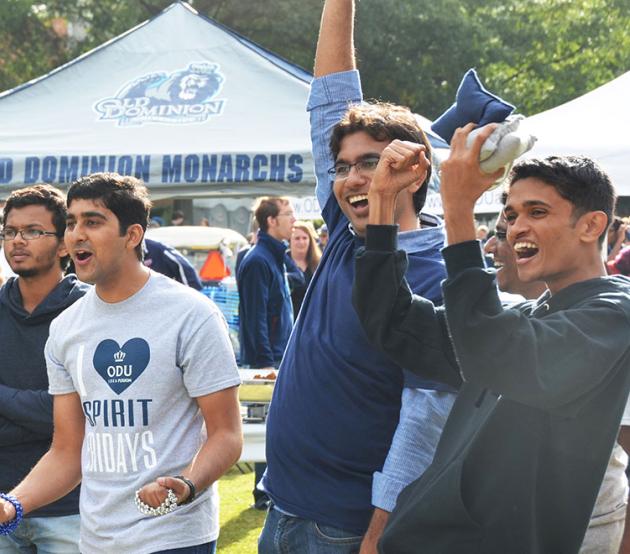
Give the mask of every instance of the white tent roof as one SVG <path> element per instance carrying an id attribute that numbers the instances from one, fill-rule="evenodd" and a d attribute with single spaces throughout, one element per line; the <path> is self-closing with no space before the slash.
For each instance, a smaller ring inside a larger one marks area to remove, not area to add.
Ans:
<path id="1" fill-rule="evenodd" d="M 189 5 L 178 2 L 165 9 L 161 14 L 45 76 L 0 95 L 0 196 L 27 183 L 46 181 L 65 187 L 79 176 L 100 170 L 111 170 L 143 177 L 155 198 L 170 196 L 254 195 L 276 193 L 299 195 L 312 193 L 314 182 L 306 106 L 310 77 L 306 72 L 195 12 Z"/>
<path id="2" fill-rule="evenodd" d="M 608 83 L 584 95 L 564 104 L 526 119 L 523 127 L 536 136 L 538 140 L 533 150 L 528 153 L 528 157 L 543 157 L 551 155 L 585 155 L 597 160 L 609 174 L 620 195 L 630 195 L 630 113 L 630 71 Z"/>

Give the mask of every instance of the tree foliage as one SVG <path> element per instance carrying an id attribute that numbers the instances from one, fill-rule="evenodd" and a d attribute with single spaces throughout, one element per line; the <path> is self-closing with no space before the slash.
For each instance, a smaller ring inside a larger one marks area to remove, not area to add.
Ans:
<path id="1" fill-rule="evenodd" d="M 533 114 L 585 93 L 630 69 L 630 0 L 432 0 L 363 0 L 358 5 L 357 52 L 367 96 L 405 104 L 428 117 L 436 117 L 451 104 L 461 77 L 468 68 L 476 67 L 487 88 L 517 105 L 522 113 Z M 0 90 L 7 89 L 40 75 L 157 14 L 169 4 L 171 0 L 1 0 L 0 5 Z M 311 69 L 323 0 L 193 0 L 195 9 L 307 69 Z"/>

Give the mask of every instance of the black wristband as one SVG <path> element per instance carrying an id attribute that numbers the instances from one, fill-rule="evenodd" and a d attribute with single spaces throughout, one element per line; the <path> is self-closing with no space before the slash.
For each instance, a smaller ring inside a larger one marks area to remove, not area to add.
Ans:
<path id="1" fill-rule="evenodd" d="M 196 495 L 196 488 L 192 481 L 184 476 L 179 475 L 174 477 L 180 480 L 187 484 L 190 492 L 188 497 L 182 502 L 178 503 L 180 505 L 185 505 L 191 503 L 195 499 Z"/>

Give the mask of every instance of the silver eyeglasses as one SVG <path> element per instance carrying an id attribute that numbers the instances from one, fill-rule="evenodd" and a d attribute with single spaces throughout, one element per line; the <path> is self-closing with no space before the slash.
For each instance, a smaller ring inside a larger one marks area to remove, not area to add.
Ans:
<path id="1" fill-rule="evenodd" d="M 338 163 L 333 167 L 328 170 L 328 173 L 336 179 L 344 179 L 348 177 L 352 168 L 355 167 L 357 172 L 361 174 L 370 174 L 376 170 L 380 157 L 368 157 L 351 164 L 343 162 Z"/>
<path id="2" fill-rule="evenodd" d="M 15 239 L 19 233 L 23 240 L 28 241 L 38 239 L 44 236 L 52 236 L 59 237 L 58 233 L 54 232 L 45 231 L 38 229 L 31 229 L 31 228 L 16 230 L 18 229 L 9 228 L 3 230 L 0 234 L 0 239 L 10 241 Z"/>

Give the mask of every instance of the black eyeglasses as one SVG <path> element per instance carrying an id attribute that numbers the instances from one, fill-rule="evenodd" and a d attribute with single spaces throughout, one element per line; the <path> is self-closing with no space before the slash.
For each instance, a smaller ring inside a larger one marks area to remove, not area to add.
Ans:
<path id="1" fill-rule="evenodd" d="M 28 241 L 38 239 L 44 236 L 52 236 L 59 237 L 59 235 L 55 232 L 44 231 L 39 229 L 24 229 L 18 230 L 10 228 L 8 229 L 4 229 L 0 234 L 0 239 L 10 241 L 16 238 L 19 233 L 22 239 Z"/>
<path id="2" fill-rule="evenodd" d="M 369 157 L 358 161 L 353 164 L 345 163 L 339 163 L 328 170 L 328 173 L 337 179 L 344 179 L 348 177 L 352 168 L 355 167 L 357 171 L 362 174 L 370 174 L 376 170 L 380 157 Z"/>

